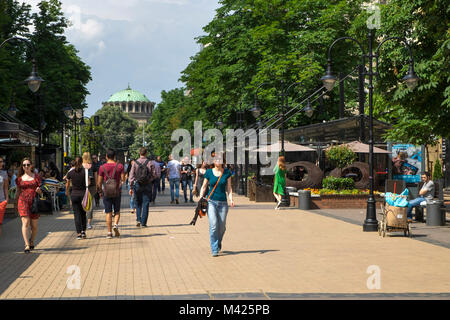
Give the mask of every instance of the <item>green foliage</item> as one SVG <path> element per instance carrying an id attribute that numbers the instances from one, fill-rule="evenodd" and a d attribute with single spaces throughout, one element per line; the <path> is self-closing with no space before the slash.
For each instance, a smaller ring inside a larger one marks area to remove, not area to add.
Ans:
<path id="1" fill-rule="evenodd" d="M 433 175 L 433 180 L 437 180 L 445 178 L 444 177 L 442 170 L 442 168 L 441 163 L 439 159 L 437 159 L 434 166 Z"/>
<path id="2" fill-rule="evenodd" d="M 127 114 L 123 112 L 121 108 L 117 106 L 106 106 L 97 111 L 95 115 L 99 116 L 102 130 L 102 138 L 105 148 L 110 148 L 116 150 L 126 151 L 134 142 L 134 134 L 139 124 Z"/>
<path id="3" fill-rule="evenodd" d="M 336 167 L 342 169 L 351 164 L 356 160 L 356 154 L 349 147 L 342 145 L 338 146 L 333 146 L 329 148 L 326 152 L 326 157 L 329 162 Z"/>
<path id="4" fill-rule="evenodd" d="M 0 42 L 16 35 L 28 37 L 36 51 L 36 58 L 39 75 L 45 80 L 37 94 L 33 94 L 22 81 L 30 75 L 31 70 L 32 50 L 22 42 L 10 42 L 0 49 L 0 108 L 5 111 L 10 103 L 11 96 L 15 95 L 15 104 L 19 110 L 17 117 L 33 128 L 38 128 L 39 121 L 37 105 L 42 105 L 42 111 L 47 127 L 43 133 L 45 138 L 58 130 L 60 125 L 60 112 L 68 101 L 73 107 L 87 108 L 85 98 L 88 93 L 86 86 L 91 79 L 90 68 L 78 57 L 78 53 L 74 46 L 68 43 L 64 35 L 68 22 L 64 16 L 61 6 L 61 2 L 56 0 L 40 1 L 38 5 L 38 11 L 31 15 L 31 6 L 15 0 L 0 1 Z M 34 26 L 34 32 L 30 33 L 30 25 Z"/>
<path id="5" fill-rule="evenodd" d="M 339 190 L 349 190 L 354 189 L 355 185 L 355 183 L 353 179 L 349 178 L 338 178 L 330 176 L 323 179 L 322 184 L 324 189 Z"/>
<path id="6" fill-rule="evenodd" d="M 24 158 L 26 157 L 30 157 L 30 155 L 29 153 L 24 151 L 21 149 L 13 149 L 8 155 L 8 159 L 6 159 L 7 161 L 10 165 L 15 162 L 21 163 Z"/>

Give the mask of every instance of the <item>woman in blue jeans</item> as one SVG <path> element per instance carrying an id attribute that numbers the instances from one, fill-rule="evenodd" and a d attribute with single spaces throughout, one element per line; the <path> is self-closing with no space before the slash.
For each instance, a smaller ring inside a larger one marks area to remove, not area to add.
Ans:
<path id="1" fill-rule="evenodd" d="M 210 242 L 213 257 L 217 257 L 222 249 L 222 242 L 226 227 L 226 220 L 229 206 L 227 200 L 227 194 L 232 208 L 234 204 L 232 196 L 231 178 L 232 174 L 229 170 L 225 168 L 224 157 L 216 155 L 213 168 L 207 170 L 204 176 L 204 181 L 199 195 L 204 196 L 207 186 L 209 186 L 208 199 L 208 215 L 210 235 Z"/>

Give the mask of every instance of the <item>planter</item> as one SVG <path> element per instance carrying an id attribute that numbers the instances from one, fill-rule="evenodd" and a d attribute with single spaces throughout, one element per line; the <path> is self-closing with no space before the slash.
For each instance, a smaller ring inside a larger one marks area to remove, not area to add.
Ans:
<path id="1" fill-rule="evenodd" d="M 311 201 L 311 209 L 362 209 L 367 207 L 367 200 L 370 195 L 322 195 L 318 196 L 312 196 Z M 298 201 L 297 197 L 291 196 L 291 207 L 296 205 L 294 204 L 299 202 Z M 378 202 L 382 202 L 385 200 L 382 197 L 375 195 L 375 200 Z"/>
<path id="2" fill-rule="evenodd" d="M 247 185 L 248 197 L 250 201 L 255 201 L 256 199 L 256 184 L 254 179 L 250 179 L 247 181 Z"/>
<path id="3" fill-rule="evenodd" d="M 257 202 L 275 202 L 276 199 L 275 198 L 273 194 L 273 187 L 269 185 L 256 185 L 255 200 Z"/>

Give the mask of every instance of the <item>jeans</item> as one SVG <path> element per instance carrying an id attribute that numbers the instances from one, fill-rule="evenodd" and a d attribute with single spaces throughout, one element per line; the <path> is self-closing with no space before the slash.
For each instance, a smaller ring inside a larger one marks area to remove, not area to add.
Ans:
<path id="1" fill-rule="evenodd" d="M 179 193 L 180 179 L 178 178 L 171 178 L 173 179 L 169 179 L 170 189 L 171 195 L 171 199 L 173 202 L 175 198 L 178 199 L 179 199 Z M 174 191 L 175 188 L 175 193 Z"/>
<path id="2" fill-rule="evenodd" d="M 155 202 L 158 191 L 158 187 L 160 186 L 160 178 L 155 178 L 153 182 L 152 180 L 152 197 L 151 202 Z"/>
<path id="3" fill-rule="evenodd" d="M 79 195 L 81 196 L 71 196 L 71 199 L 74 212 L 74 217 L 76 230 L 79 235 L 82 231 L 86 231 L 87 220 L 86 213 L 83 208 L 82 206 L 82 202 L 84 195 Z"/>
<path id="4" fill-rule="evenodd" d="M 134 188 L 135 199 L 136 211 L 136 221 L 142 224 L 142 226 L 146 226 L 147 224 L 149 208 L 149 205 L 151 197 L 151 186 L 150 184 L 142 186 L 139 185 L 139 183 L 135 183 Z"/>
<path id="5" fill-rule="evenodd" d="M 427 200 L 423 197 L 419 197 L 410 201 L 409 202 L 407 212 L 407 216 L 408 218 L 412 218 L 412 209 L 415 207 L 419 206 L 421 202 L 425 201 Z"/>
<path id="6" fill-rule="evenodd" d="M 161 173 L 161 177 L 160 180 L 161 184 L 162 185 L 158 186 L 158 192 L 163 191 L 165 191 L 165 183 L 166 173 Z"/>
<path id="7" fill-rule="evenodd" d="M 133 194 L 130 198 L 130 209 L 133 209 L 131 210 L 135 209 L 135 205 L 134 201 L 135 203 L 134 196 L 135 198 L 135 193 L 133 193 Z M 131 186 L 129 184 L 127 185 L 128 193 L 131 189 Z"/>
<path id="8" fill-rule="evenodd" d="M 222 241 L 226 228 L 226 221 L 228 210 L 228 205 L 227 201 L 222 201 L 208 200 L 208 215 L 210 235 L 210 241 L 211 249 L 213 254 L 217 254 L 221 250 L 222 246 Z"/>
<path id="9" fill-rule="evenodd" d="M 193 184 L 192 179 L 188 179 L 190 180 L 184 180 L 183 179 L 182 184 L 184 195 L 185 200 L 187 203 L 187 187 L 189 184 L 190 194 L 190 201 L 193 201 L 193 192 L 192 194 L 193 188 Z"/>

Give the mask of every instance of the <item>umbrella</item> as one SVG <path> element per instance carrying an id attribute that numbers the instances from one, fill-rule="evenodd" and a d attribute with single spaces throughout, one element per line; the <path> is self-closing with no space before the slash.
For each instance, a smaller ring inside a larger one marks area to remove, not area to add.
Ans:
<path id="1" fill-rule="evenodd" d="M 292 143 L 285 141 L 284 146 L 286 152 L 300 152 L 304 151 L 309 152 L 314 152 L 317 150 L 308 147 Z M 262 146 L 258 149 L 251 150 L 251 151 L 256 152 L 280 152 L 281 150 L 281 142 L 277 142 L 277 143 L 270 145 Z"/>
<path id="2" fill-rule="evenodd" d="M 358 141 L 354 141 L 349 143 L 343 144 L 340 146 L 346 146 L 350 148 L 353 152 L 358 153 L 369 153 L 369 145 Z M 373 149 L 373 153 L 380 154 L 391 154 L 391 152 L 380 148 L 374 147 Z M 325 150 L 332 148 L 330 147 Z"/>

